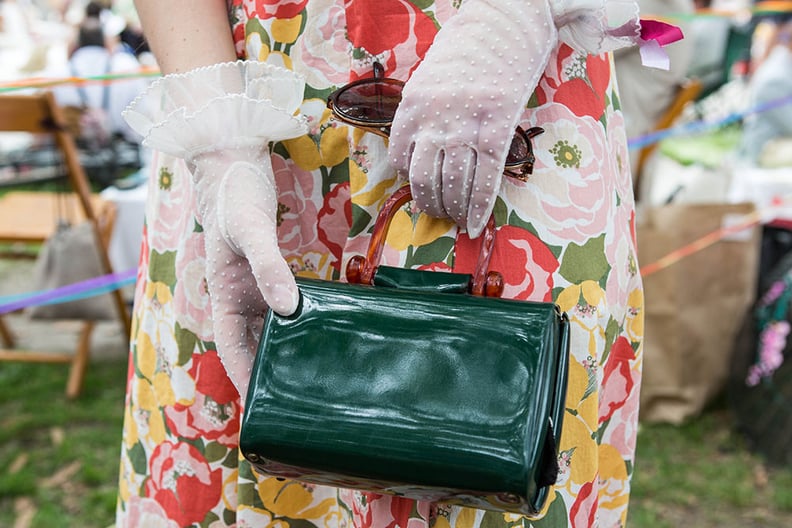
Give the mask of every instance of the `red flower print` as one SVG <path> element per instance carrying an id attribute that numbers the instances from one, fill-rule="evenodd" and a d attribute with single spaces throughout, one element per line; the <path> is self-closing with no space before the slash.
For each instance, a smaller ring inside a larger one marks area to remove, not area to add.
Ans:
<path id="1" fill-rule="evenodd" d="M 343 248 L 350 230 L 352 219 L 352 208 L 351 204 L 349 182 L 345 182 L 335 186 L 324 198 L 324 202 L 318 213 L 318 238 L 331 252 L 334 258 L 333 267 L 340 271 Z"/>
<path id="2" fill-rule="evenodd" d="M 238 440 L 239 418 L 239 396 L 235 388 L 227 376 L 216 352 L 212 350 L 193 356 L 193 365 L 189 372 L 190 376 L 196 380 L 196 392 L 194 401 L 189 405 L 176 404 L 165 409 L 165 415 L 170 430 L 178 430 L 184 438 L 201 438 L 231 447 L 235 446 Z"/>
<path id="3" fill-rule="evenodd" d="M 308 0 L 242 0 L 242 4 L 249 19 L 256 18 L 266 19 L 270 18 L 287 19 L 295 17 L 304 10 Z M 234 4 L 238 4 L 238 0 L 234 0 Z"/>
<path id="4" fill-rule="evenodd" d="M 624 406 L 632 391 L 634 383 L 631 373 L 630 361 L 635 359 L 635 353 L 627 337 L 621 336 L 614 342 L 603 371 L 602 389 L 600 393 L 599 420 L 600 424 L 611 418 L 614 412 Z"/>
<path id="5" fill-rule="evenodd" d="M 594 482 L 588 482 L 581 487 L 574 503 L 569 511 L 570 519 L 573 528 L 589 528 L 595 525 L 598 499 L 597 494 L 594 489 Z"/>
<path id="6" fill-rule="evenodd" d="M 589 116 L 598 121 L 605 111 L 606 103 L 605 95 L 610 77 L 610 66 L 605 55 L 595 56 L 590 55 L 585 58 L 586 64 L 585 69 L 587 77 L 565 74 L 567 70 L 572 68 L 573 61 L 580 60 L 578 55 L 571 54 L 571 49 L 565 45 L 559 50 L 558 59 L 558 67 L 562 77 L 566 79 L 557 87 L 553 100 L 566 106 L 577 116 Z"/>
<path id="7" fill-rule="evenodd" d="M 361 48 L 371 55 L 376 56 L 395 49 L 399 45 L 409 43 L 418 59 L 422 59 L 430 46 L 437 32 L 437 28 L 431 18 L 412 3 L 406 0 L 381 0 L 374 2 L 367 0 L 347 0 L 345 4 L 349 40 L 354 48 Z M 393 70 L 394 65 L 389 62 L 386 66 L 386 75 Z"/>
<path id="8" fill-rule="evenodd" d="M 505 285 L 503 298 L 542 301 L 548 302 L 552 300 L 553 274 L 559 267 L 559 262 L 547 246 L 530 231 L 514 226 L 501 226 L 497 231 L 494 249 L 489 268 L 500 272 L 503 276 Z M 461 273 L 474 273 L 480 251 L 481 239 L 471 240 L 466 233 L 462 233 L 457 237 L 454 271 Z"/>
<path id="9" fill-rule="evenodd" d="M 146 494 L 158 502 L 180 526 L 187 526 L 202 522 L 208 513 L 220 500 L 222 480 L 222 469 L 212 471 L 202 454 L 194 447 L 188 444 L 163 443 L 157 446 L 151 455 L 149 471 L 151 478 L 146 481 Z"/>

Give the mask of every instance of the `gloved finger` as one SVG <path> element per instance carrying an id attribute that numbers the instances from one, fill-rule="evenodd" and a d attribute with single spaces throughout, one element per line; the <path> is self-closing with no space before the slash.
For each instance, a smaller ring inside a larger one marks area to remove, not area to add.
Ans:
<path id="1" fill-rule="evenodd" d="M 427 138 L 420 138 L 415 144 L 409 166 L 409 176 L 413 199 L 417 207 L 431 216 L 443 218 L 448 216 L 443 206 L 442 172 L 444 153 L 435 142 Z"/>
<path id="2" fill-rule="evenodd" d="M 279 249 L 277 235 L 277 201 L 274 179 L 267 171 L 267 166 L 261 167 L 246 162 L 233 165 L 219 187 L 218 204 L 218 223 L 226 239 L 232 242 L 232 248 L 247 259 L 258 287 L 268 306 L 281 315 L 290 315 L 298 308 L 299 292 L 293 275 Z"/>
<path id="3" fill-rule="evenodd" d="M 217 232 L 207 232 L 207 250 L 206 273 L 212 307 L 213 329 L 218 355 L 227 373 L 244 400 L 257 345 L 267 307 L 261 294 L 258 289 L 247 261 L 235 254 Z"/>
<path id="4" fill-rule="evenodd" d="M 503 173 L 503 163 L 490 156 L 483 156 L 479 154 L 470 192 L 470 202 L 467 214 L 466 227 L 471 238 L 477 238 L 483 230 L 493 210 L 500 187 Z"/>
<path id="5" fill-rule="evenodd" d="M 443 206 L 447 214 L 458 224 L 465 225 L 467 221 L 467 213 L 470 201 L 470 194 L 476 163 L 476 153 L 471 147 L 464 145 L 446 146 L 442 169 L 442 196 Z"/>

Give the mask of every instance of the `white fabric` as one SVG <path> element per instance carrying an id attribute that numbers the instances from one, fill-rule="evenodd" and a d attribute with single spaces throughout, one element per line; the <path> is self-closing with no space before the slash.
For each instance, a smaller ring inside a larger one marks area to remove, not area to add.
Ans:
<path id="1" fill-rule="evenodd" d="M 305 119 L 294 115 L 302 101 L 304 84 L 300 77 L 286 69 L 260 63 L 238 61 L 195 70 L 185 74 L 169 75 L 155 82 L 124 114 L 128 121 L 143 137 L 143 145 L 184 158 L 192 168 L 199 214 L 205 240 L 207 285 L 211 301 L 214 334 L 220 359 L 244 401 L 250 372 L 267 306 L 284 315 L 292 314 L 298 305 L 299 295 L 294 278 L 277 245 L 277 195 L 268 148 L 269 142 L 303 135 L 307 130 Z"/>
<path id="2" fill-rule="evenodd" d="M 391 131 L 389 153 L 394 167 L 409 176 L 413 196 L 417 206 L 432 216 L 452 218 L 475 238 L 481 233 L 494 207 L 512 137 L 520 115 L 544 70 L 551 52 L 561 40 L 584 52 L 597 53 L 636 43 L 639 33 L 637 5 L 631 1 L 576 0 L 550 3 L 545 1 L 529 3 L 519 0 L 467 0 L 454 17 L 444 25 L 424 59 L 407 83 Z"/>

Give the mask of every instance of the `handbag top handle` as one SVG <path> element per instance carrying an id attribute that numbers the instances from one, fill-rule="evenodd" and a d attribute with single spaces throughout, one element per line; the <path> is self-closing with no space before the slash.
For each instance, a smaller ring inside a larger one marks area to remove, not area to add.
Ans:
<path id="1" fill-rule="evenodd" d="M 400 207 L 412 199 L 409 185 L 404 185 L 396 191 L 386 200 L 377 216 L 368 248 L 366 257 L 358 255 L 351 258 L 346 266 L 346 275 L 348 283 L 363 284 L 372 284 L 378 266 L 381 258 L 388 229 L 394 216 Z M 496 229 L 493 216 L 491 216 L 481 236 L 482 242 L 476 269 L 471 279 L 469 292 L 476 296 L 500 297 L 504 288 L 502 275 L 496 271 L 488 271 L 489 264 L 494 246 Z"/>

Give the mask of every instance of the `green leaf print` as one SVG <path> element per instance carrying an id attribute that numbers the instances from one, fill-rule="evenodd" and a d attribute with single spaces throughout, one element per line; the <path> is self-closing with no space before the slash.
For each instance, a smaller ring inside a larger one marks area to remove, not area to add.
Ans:
<path id="1" fill-rule="evenodd" d="M 245 30 L 246 35 L 250 35 L 254 33 L 258 33 L 260 35 L 262 43 L 265 46 L 269 49 L 272 49 L 272 44 L 269 36 L 267 32 L 261 24 L 257 18 L 251 17 L 247 22 Z"/>
<path id="2" fill-rule="evenodd" d="M 127 455 L 130 462 L 135 473 L 139 475 L 143 475 L 147 473 L 148 467 L 147 459 L 145 450 L 141 442 L 139 441 L 127 450 Z"/>
<path id="3" fill-rule="evenodd" d="M 208 462 L 215 462 L 220 460 L 224 458 L 227 454 L 228 448 L 217 442 L 211 442 L 206 445 L 204 452 L 205 457 Z"/>
<path id="4" fill-rule="evenodd" d="M 208 528 L 214 523 L 220 520 L 219 516 L 213 512 L 209 511 L 203 520 L 200 524 L 201 528 Z"/>
<path id="5" fill-rule="evenodd" d="M 257 491 L 255 483 L 240 483 L 238 486 L 237 492 L 239 504 L 243 504 L 248 505 L 254 508 L 267 511 Z M 252 476 L 248 477 L 243 477 L 243 476 L 240 470 L 240 478 L 246 478 L 248 480 L 255 482 L 257 481 L 257 477 Z M 246 464 L 240 464 L 241 469 Z"/>
<path id="6" fill-rule="evenodd" d="M 492 511 L 485 511 L 478 528 L 494 528 L 515 527 L 522 526 L 522 521 L 512 522 L 507 522 L 504 513 Z"/>
<path id="7" fill-rule="evenodd" d="M 322 191 L 325 196 L 330 192 L 331 188 L 338 184 L 349 181 L 349 166 L 348 162 L 343 162 L 333 167 L 327 174 L 326 169 L 322 171 Z"/>
<path id="8" fill-rule="evenodd" d="M 178 357 L 178 365 L 186 365 L 190 360 L 195 350 L 195 346 L 197 341 L 197 336 L 192 332 L 181 327 L 177 321 L 175 328 L 175 339 L 176 339 L 179 352 Z"/>
<path id="9" fill-rule="evenodd" d="M 571 242 L 562 256 L 559 272 L 561 276 L 572 284 L 579 284 L 587 280 L 598 282 L 606 277 L 611 268 L 606 259 L 604 246 L 605 236 L 604 234 L 596 238 L 590 239 L 582 246 Z"/>
<path id="10" fill-rule="evenodd" d="M 233 469 L 237 468 L 238 464 L 238 452 L 235 450 L 229 450 L 224 460 L 221 465 L 225 467 Z"/>
<path id="11" fill-rule="evenodd" d="M 497 197 L 495 206 L 492 213 L 495 220 L 496 226 L 503 225 L 507 223 L 508 213 L 508 208 L 505 202 L 501 197 Z"/>
<path id="12" fill-rule="evenodd" d="M 168 251 L 161 253 L 153 249 L 150 254 L 149 271 L 149 280 L 152 282 L 160 282 L 166 284 L 173 291 L 176 281 L 175 267 L 176 251 Z"/>
<path id="13" fill-rule="evenodd" d="M 352 224 L 350 230 L 349 237 L 351 238 L 356 236 L 365 230 L 371 222 L 372 216 L 359 206 L 353 203 L 352 206 Z"/>
<path id="14" fill-rule="evenodd" d="M 568 522 L 568 515 L 566 507 L 560 494 L 556 494 L 554 499 L 549 508 L 545 516 L 541 520 L 532 522 L 528 525 L 532 528 L 567 526 Z"/>
<path id="15" fill-rule="evenodd" d="M 427 264 L 446 261 L 449 255 L 452 251 L 456 240 L 452 237 L 440 237 L 429 244 L 417 248 L 411 258 L 408 259 L 404 266 L 409 268 L 415 265 Z"/>
<path id="16" fill-rule="evenodd" d="M 316 100 L 327 101 L 330 94 L 334 91 L 334 87 L 330 87 L 322 89 L 317 89 L 307 84 L 305 85 L 304 98 L 305 100 L 316 99 Z"/>

